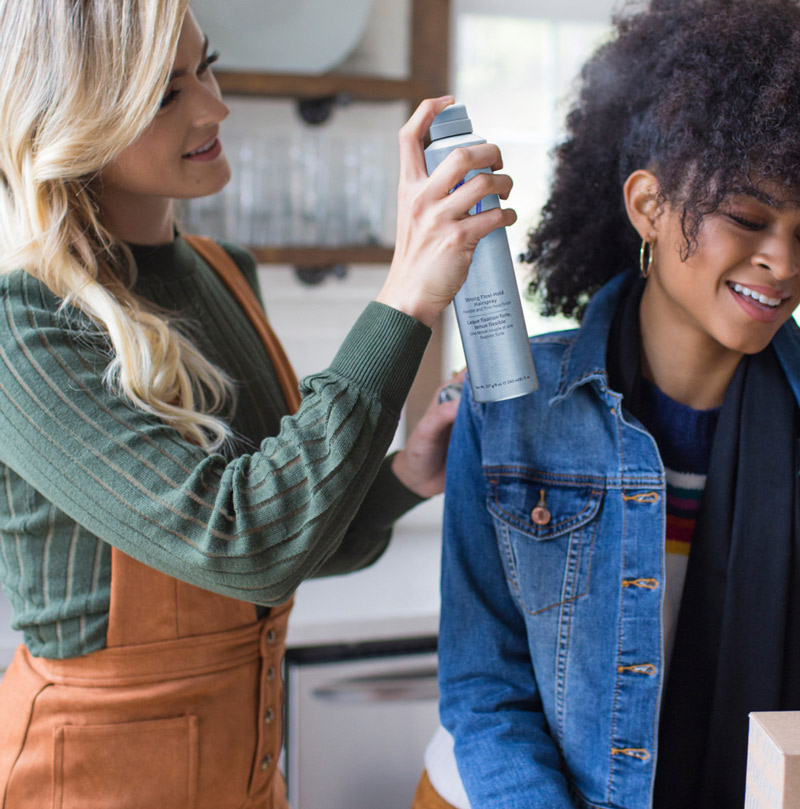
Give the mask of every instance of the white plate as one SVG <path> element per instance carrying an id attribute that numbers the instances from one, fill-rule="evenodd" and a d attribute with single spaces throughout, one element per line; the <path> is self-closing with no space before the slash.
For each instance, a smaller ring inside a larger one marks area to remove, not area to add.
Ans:
<path id="1" fill-rule="evenodd" d="M 219 49 L 221 53 L 219 65 L 223 68 L 285 73 L 324 73 L 341 63 L 357 45 L 366 25 L 371 0 L 224 0 L 193 0 L 191 7 L 201 26 L 209 37 L 211 49 Z"/>

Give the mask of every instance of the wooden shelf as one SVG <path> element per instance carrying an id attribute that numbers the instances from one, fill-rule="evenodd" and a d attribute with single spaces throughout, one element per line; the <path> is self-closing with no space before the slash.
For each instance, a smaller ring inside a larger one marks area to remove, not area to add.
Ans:
<path id="1" fill-rule="evenodd" d="M 407 102 L 412 110 L 425 98 L 440 96 L 449 91 L 449 56 L 450 0 L 411 0 L 411 16 L 410 78 L 401 80 L 330 73 L 317 76 L 217 70 L 215 74 L 223 93 L 229 95 L 287 98 L 308 101 L 324 100 L 374 102 L 401 100 Z M 259 262 L 267 264 L 286 264 L 302 269 L 321 269 L 344 264 L 389 264 L 394 251 L 390 247 L 352 246 L 337 248 L 315 247 L 272 247 L 256 246 L 251 249 Z M 443 340 L 441 324 L 435 330 L 406 403 L 406 428 L 409 432 L 423 415 L 442 377 Z"/>
<path id="2" fill-rule="evenodd" d="M 217 70 L 215 76 L 223 93 L 227 95 L 253 96 L 300 99 L 338 98 L 343 101 L 385 101 L 404 100 L 412 103 L 424 95 L 425 89 L 418 80 L 387 79 L 327 73 L 322 75 L 284 74 L 229 71 Z"/>
<path id="3" fill-rule="evenodd" d="M 439 96 L 448 91 L 450 0 L 411 0 L 411 32 L 410 77 L 406 79 L 394 79 L 333 73 L 317 75 L 271 73 L 251 71 L 215 70 L 215 76 L 224 94 L 310 100 L 328 98 L 361 101 L 382 101 L 405 100 L 414 108 L 423 98 Z"/>
<path id="4" fill-rule="evenodd" d="M 388 264 L 392 261 L 393 248 L 384 246 L 355 245 L 339 247 L 327 247 L 283 246 L 277 247 L 253 246 L 249 249 L 261 264 L 286 264 L 301 268 L 320 268 L 346 264 Z"/>

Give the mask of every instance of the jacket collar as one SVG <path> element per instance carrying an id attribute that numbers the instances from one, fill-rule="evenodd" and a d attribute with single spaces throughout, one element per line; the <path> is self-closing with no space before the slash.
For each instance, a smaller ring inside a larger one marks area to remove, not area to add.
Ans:
<path id="1" fill-rule="evenodd" d="M 598 381 L 604 391 L 608 389 L 606 362 L 606 352 L 611 324 L 620 301 L 638 277 L 634 271 L 625 271 L 612 278 L 592 297 L 575 340 L 564 355 L 558 389 L 550 403 L 554 403 L 571 394 L 578 386 L 591 381 Z M 800 405 L 800 328 L 793 318 L 789 318 L 775 336 L 772 342 L 796 399 Z"/>
<path id="2" fill-rule="evenodd" d="M 564 355 L 558 389 L 550 403 L 554 403 L 568 396 L 580 385 L 593 381 L 599 382 L 604 390 L 608 387 L 606 364 L 606 352 L 611 324 L 620 300 L 636 280 L 636 272 L 626 271 L 617 275 L 604 285 L 590 300 L 575 340 Z"/>

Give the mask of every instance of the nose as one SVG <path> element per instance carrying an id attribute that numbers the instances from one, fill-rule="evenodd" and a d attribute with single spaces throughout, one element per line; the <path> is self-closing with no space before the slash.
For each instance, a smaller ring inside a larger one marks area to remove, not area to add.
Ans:
<path id="1" fill-rule="evenodd" d="M 218 84 L 212 74 L 204 79 L 196 81 L 194 86 L 195 92 L 195 117 L 194 124 L 199 127 L 217 124 L 226 119 L 231 112 L 222 99 Z"/>
<path id="2" fill-rule="evenodd" d="M 800 271 L 800 245 L 796 236 L 793 232 L 790 238 L 775 235 L 762 244 L 761 249 L 754 255 L 752 260 L 754 265 L 771 273 L 776 280 L 784 280 L 797 275 Z"/>

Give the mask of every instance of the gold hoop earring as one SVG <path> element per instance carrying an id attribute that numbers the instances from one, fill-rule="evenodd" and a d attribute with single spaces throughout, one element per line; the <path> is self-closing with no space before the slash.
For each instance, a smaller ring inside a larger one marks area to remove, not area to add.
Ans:
<path id="1" fill-rule="evenodd" d="M 646 279 L 650 274 L 652 269 L 654 258 L 654 243 L 651 243 L 643 239 L 640 251 L 639 261 L 641 276 Z M 645 255 L 646 257 L 646 264 L 645 261 Z"/>

